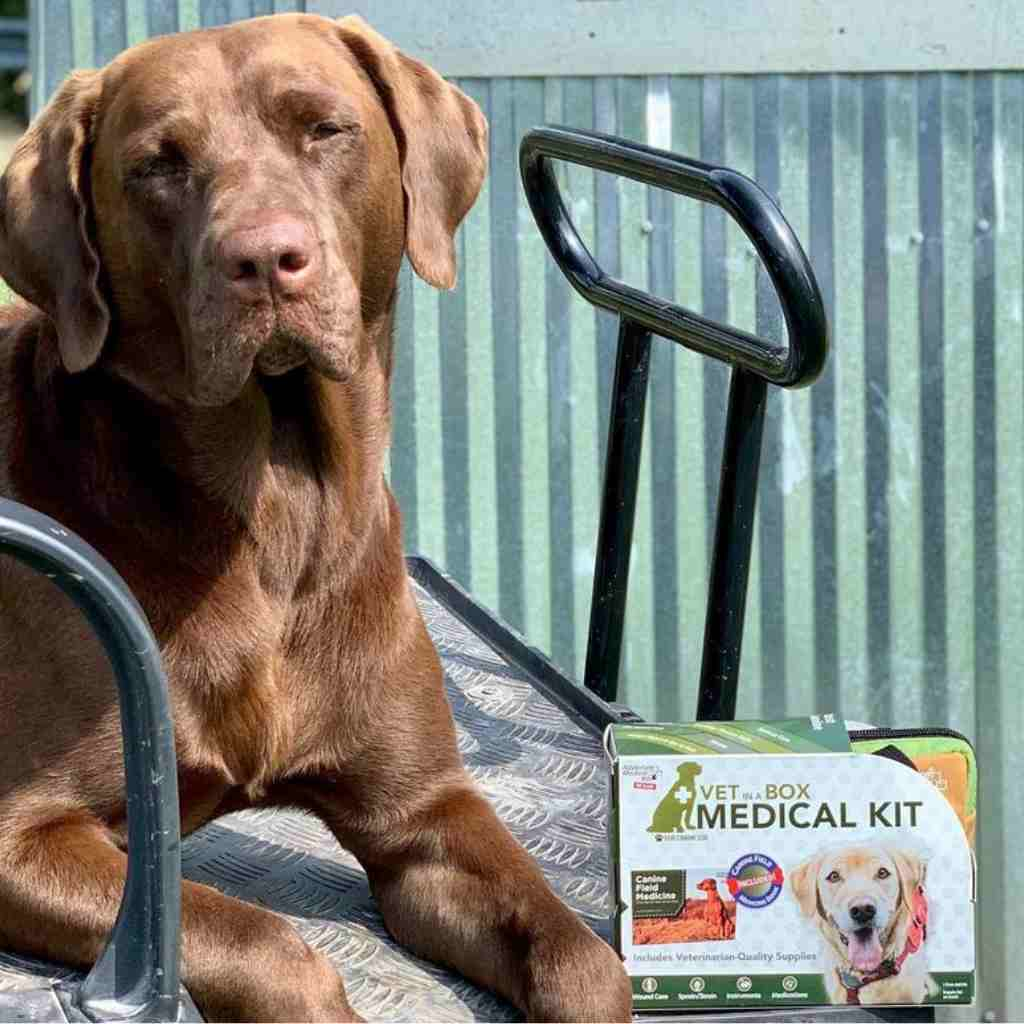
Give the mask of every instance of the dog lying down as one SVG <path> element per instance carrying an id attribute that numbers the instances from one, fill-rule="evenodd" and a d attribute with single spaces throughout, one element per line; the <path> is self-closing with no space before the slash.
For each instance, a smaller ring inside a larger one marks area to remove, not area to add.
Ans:
<path id="1" fill-rule="evenodd" d="M 100 549 L 133 589 L 157 634 L 170 683 L 184 832 L 240 808 L 288 805 L 316 814 L 362 863 L 387 928 L 400 943 L 503 995 L 533 1020 L 629 1020 L 632 992 L 618 956 L 566 907 L 477 790 L 461 764 L 441 670 L 406 576 L 399 511 L 382 475 L 390 431 L 392 331 L 402 255 L 427 283 L 450 289 L 456 278 L 454 232 L 475 200 L 487 169 L 487 126 L 477 105 L 429 68 L 400 52 L 358 18 L 282 15 L 155 39 L 126 51 L 105 68 L 71 75 L 24 135 L 0 183 L 0 273 L 26 302 L 0 311 L 0 493 L 54 516 Z M 125 812 L 116 690 L 104 652 L 72 604 L 44 577 L 0 559 L 0 946 L 82 968 L 95 961 L 112 927 L 125 880 Z M 183 885 L 183 978 L 207 1020 L 343 1021 L 357 1019 L 338 974 L 282 917 L 188 880 Z"/>
<path id="2" fill-rule="evenodd" d="M 832 1004 L 921 1004 L 936 991 L 927 966 L 928 907 L 924 886 L 927 862 L 916 852 L 882 845 L 849 845 L 827 848 L 800 865 L 791 874 L 788 882 L 804 917 L 818 929 L 826 962 L 825 983 Z"/>

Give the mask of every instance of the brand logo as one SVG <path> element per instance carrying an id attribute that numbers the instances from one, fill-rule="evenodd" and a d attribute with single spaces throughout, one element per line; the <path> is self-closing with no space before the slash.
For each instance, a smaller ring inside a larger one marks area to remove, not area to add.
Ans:
<path id="1" fill-rule="evenodd" d="M 858 813 L 857 804 L 843 799 L 832 801 L 814 799 L 811 782 L 767 781 L 747 787 L 736 783 L 697 781 L 703 770 L 700 762 L 684 761 L 677 766 L 675 779 L 654 810 L 648 830 L 657 839 L 688 839 L 705 832 L 779 829 L 814 830 L 826 828 L 841 830 L 858 828 L 865 824 L 872 828 L 918 828 L 923 801 L 869 801 L 865 815 Z M 661 780 L 649 767 L 628 770 L 634 789 L 658 791 Z"/>
<path id="2" fill-rule="evenodd" d="M 669 833 L 682 832 L 692 828 L 693 814 L 699 800 L 698 789 L 696 780 L 702 771 L 701 765 L 693 762 L 684 762 L 677 768 L 677 778 L 667 793 L 660 801 L 652 817 L 651 824 L 647 831 L 653 833 Z"/>
<path id="3" fill-rule="evenodd" d="M 652 791 L 656 791 L 660 773 L 657 771 L 653 771 L 634 778 L 633 785 L 634 790 Z"/>

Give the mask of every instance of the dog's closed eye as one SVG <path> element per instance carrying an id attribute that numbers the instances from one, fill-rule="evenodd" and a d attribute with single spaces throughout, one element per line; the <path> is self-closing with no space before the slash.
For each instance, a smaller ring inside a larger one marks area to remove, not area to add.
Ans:
<path id="1" fill-rule="evenodd" d="M 315 141 L 323 141 L 341 135 L 353 135 L 357 133 L 359 127 L 353 123 L 326 120 L 315 123 L 310 132 L 311 138 Z"/>
<path id="2" fill-rule="evenodd" d="M 180 147 L 171 142 L 163 142 L 158 150 L 132 163 L 128 170 L 127 177 L 129 181 L 140 183 L 149 182 L 154 180 L 184 177 L 189 173 L 188 161 Z"/>

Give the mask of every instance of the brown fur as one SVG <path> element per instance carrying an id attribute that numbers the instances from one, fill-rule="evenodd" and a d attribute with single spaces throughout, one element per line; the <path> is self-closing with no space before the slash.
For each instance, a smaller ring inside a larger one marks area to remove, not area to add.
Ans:
<path id="1" fill-rule="evenodd" d="M 402 56 L 358 19 L 279 16 L 151 41 L 126 52 L 104 69 L 71 77 L 22 140 L 1 183 L 0 272 L 28 302 L 0 312 L 0 493 L 49 513 L 89 540 L 113 563 L 140 599 L 160 643 L 170 681 L 185 832 L 237 808 L 288 804 L 317 813 L 363 864 L 389 930 L 411 948 L 499 992 L 537 1020 L 627 1020 L 631 993 L 619 959 L 564 906 L 472 785 L 460 762 L 438 659 L 415 604 L 403 562 L 399 511 L 381 476 L 389 436 L 391 336 L 399 261 L 406 250 L 417 272 L 438 287 L 455 283 L 453 232 L 476 196 L 486 167 L 486 126 L 477 106 L 423 65 Z M 74 607 L 49 581 L 3 559 L 0 601 L 0 945 L 84 967 L 96 957 L 114 920 L 124 878 L 124 813 L 116 691 L 102 651 Z M 354 1020 L 340 977 L 282 919 L 196 883 L 184 883 L 184 979 L 208 1019 Z M 292 267 L 278 261 L 285 235 L 303 251 Z"/>

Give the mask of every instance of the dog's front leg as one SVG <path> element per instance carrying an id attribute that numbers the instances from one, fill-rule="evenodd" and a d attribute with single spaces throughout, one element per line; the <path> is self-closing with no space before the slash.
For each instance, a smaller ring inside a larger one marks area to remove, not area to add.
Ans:
<path id="1" fill-rule="evenodd" d="M 629 1021 L 632 992 L 619 957 L 557 897 L 528 853 L 519 845 L 469 779 L 458 776 L 449 785 L 437 785 L 432 797 L 400 823 L 380 829 L 337 829 L 340 839 L 361 858 L 387 927 L 396 940 L 422 956 L 447 965 L 519 1006 L 531 1021 Z M 332 816 L 321 798 L 317 809 L 330 825 Z M 344 816 L 351 821 L 350 803 Z"/>
<path id="2" fill-rule="evenodd" d="M 288 1021 L 359 1021 L 348 1004 L 342 981 L 326 959 L 309 949 L 288 922 L 273 913 L 226 896 L 208 887 L 187 881 L 183 883 L 183 979 L 207 1020 Z M 113 925 L 124 885 L 127 860 L 100 823 L 81 811 L 44 825 L 15 827 L 16 815 L 7 815 L 9 825 L 0 842 L 0 947 L 86 968 L 98 958 Z"/>

